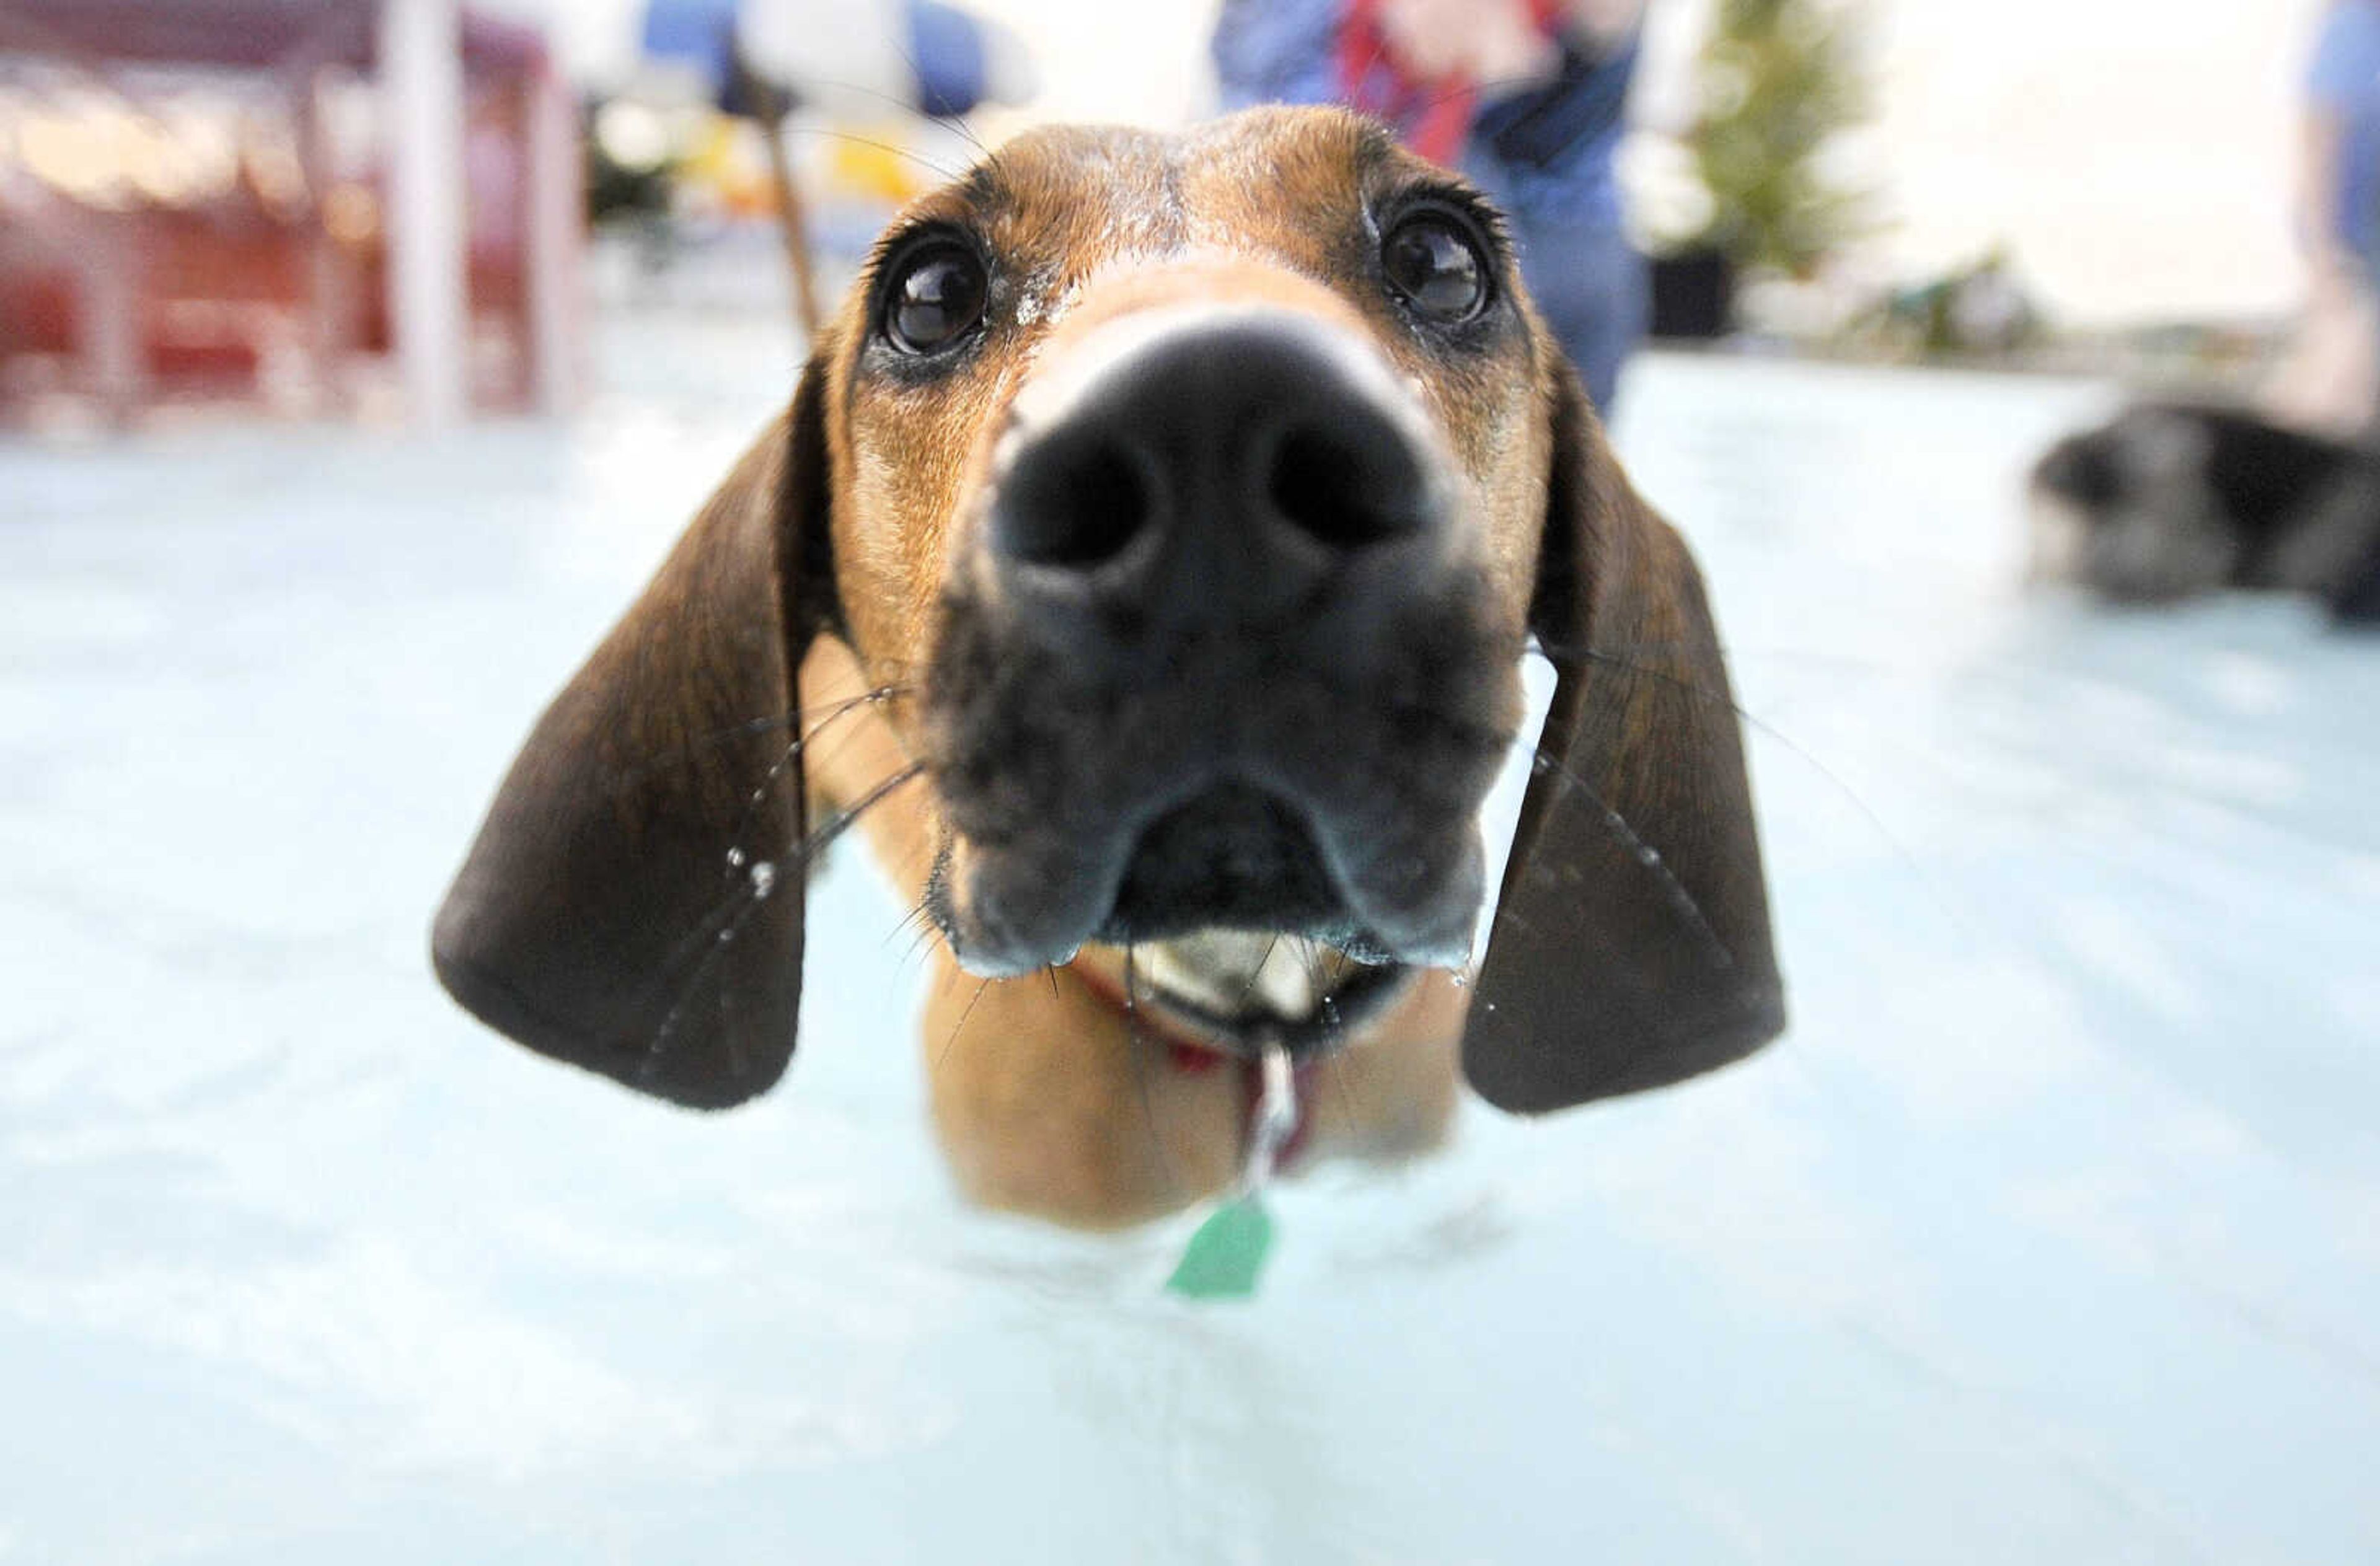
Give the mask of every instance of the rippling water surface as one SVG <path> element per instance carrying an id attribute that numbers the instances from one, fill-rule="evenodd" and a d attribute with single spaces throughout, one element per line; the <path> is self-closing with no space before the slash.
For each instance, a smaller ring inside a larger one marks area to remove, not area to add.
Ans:
<path id="1" fill-rule="evenodd" d="M 2107 398 L 2095 387 L 1655 358 L 1636 369 L 1618 435 L 1641 480 L 1703 551 L 1746 708 L 1795 1026 L 1767 1056 L 1682 1090 L 1527 1124 L 1473 1108 L 1450 1155 L 1394 1177 L 1325 1171 L 1280 1195 L 1281 1250 L 1254 1305 L 1200 1309 L 1158 1292 L 1187 1227 L 1081 1240 L 959 1209 L 927 1139 L 903 907 L 852 853 L 815 890 L 804 1049 L 785 1090 L 727 1117 L 676 1115 L 497 1042 L 443 999 L 424 963 L 426 919 L 527 720 L 608 622 L 782 389 L 759 347 L 729 334 L 652 329 L 614 343 L 629 381 L 570 430 L 498 426 L 428 443 L 348 431 L 193 431 L 91 452 L 0 453 L 0 1561 L 2370 1561 L 2380 1532 L 2380 644 L 2340 640 L 2289 602 L 2230 601 L 2149 618 L 2021 596 L 2017 476 L 2033 450 Z"/>

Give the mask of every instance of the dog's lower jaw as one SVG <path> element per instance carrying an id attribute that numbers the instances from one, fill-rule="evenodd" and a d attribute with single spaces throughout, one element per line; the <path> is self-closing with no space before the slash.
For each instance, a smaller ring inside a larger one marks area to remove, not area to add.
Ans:
<path id="1" fill-rule="evenodd" d="M 1121 896 L 1134 867 L 1128 853 L 1103 866 L 1095 857 L 1068 853 L 1058 863 L 986 851 L 960 836 L 945 838 L 928 878 L 923 907 L 964 970 L 984 979 L 1013 977 L 1071 962 L 1087 944 L 1152 948 L 1212 930 L 1230 929 L 1245 940 L 1333 951 L 1366 968 L 1459 969 L 1466 964 L 1485 886 L 1484 854 L 1475 825 L 1468 825 L 1448 844 L 1324 844 L 1320 852 L 1331 887 L 1327 906 L 1305 895 L 1269 908 L 1258 898 L 1220 917 L 1195 903 L 1126 905 Z"/>
<path id="2" fill-rule="evenodd" d="M 1410 1000 L 1426 977 L 1424 971 L 1404 965 L 1363 964 L 1342 951 L 1273 932 L 1210 929 L 1177 939 L 1125 947 L 1088 946 L 1064 970 L 1123 1020 L 1127 1029 L 1138 1041 L 1164 1046 L 1178 1069 L 1196 1072 L 1230 1059 L 1252 1065 L 1268 1047 L 1281 1047 L 1302 1069 L 1362 1043 L 1378 1022 Z"/>

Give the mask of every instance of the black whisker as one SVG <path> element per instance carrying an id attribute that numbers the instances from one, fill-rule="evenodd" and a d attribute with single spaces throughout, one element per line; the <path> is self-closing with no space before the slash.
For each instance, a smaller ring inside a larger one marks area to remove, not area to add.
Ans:
<path id="1" fill-rule="evenodd" d="M 783 129 L 787 135 L 820 135 L 889 152 L 906 158 L 932 172 L 945 182 L 961 178 L 962 171 L 953 169 L 905 148 L 829 127 L 794 125 L 788 124 Z"/>
<path id="2" fill-rule="evenodd" d="M 1740 721 L 1797 758 L 1852 807 L 1923 887 L 1939 913 L 1962 930 L 1967 925 L 1907 845 L 1852 787 L 1817 758 L 1767 720 L 1742 707 L 1727 693 L 1712 689 L 1686 676 L 1635 662 L 1607 648 L 1551 649 L 1540 647 L 1547 658 L 1557 664 L 1593 663 L 1658 680 L 1711 705 L 1724 707 Z"/>
<path id="3" fill-rule="evenodd" d="M 910 763 L 895 771 L 776 859 L 752 862 L 736 888 L 674 949 L 663 965 L 663 972 L 675 967 L 706 939 L 710 947 L 686 977 L 676 998 L 656 1029 L 638 1071 L 639 1080 L 649 1080 L 664 1053 L 685 1006 L 738 933 L 778 888 L 780 878 L 796 878 L 796 883 L 784 889 L 785 895 L 801 895 L 798 880 L 817 855 L 901 786 L 925 773 L 923 763 Z M 740 844 L 731 851 L 731 857 L 742 855 Z"/>
<path id="4" fill-rule="evenodd" d="M 942 113 L 922 107 L 903 97 L 849 81 L 832 79 L 806 78 L 804 86 L 829 89 L 870 99 L 908 114 L 929 124 L 953 130 L 986 159 L 992 155 L 992 150 L 958 115 Z M 894 48 L 910 67 L 913 78 L 922 82 L 924 74 L 907 50 L 896 41 L 892 41 Z"/>
<path id="5" fill-rule="evenodd" d="M 955 130 L 987 160 L 992 156 L 992 151 L 956 114 L 903 103 L 898 104 L 929 122 Z M 900 39 L 888 33 L 885 39 L 910 68 L 911 79 L 922 86 L 926 80 L 927 74 L 922 65 Z M 897 102 L 886 94 L 870 94 L 884 98 L 888 102 Z"/>
<path id="6" fill-rule="evenodd" d="M 1251 971 L 1232 1007 L 1233 1015 L 1245 1015 L 1247 1004 L 1261 977 L 1262 971 L 1271 959 L 1281 937 L 1281 932 L 1275 931 L 1258 962 Z"/>
<path id="7" fill-rule="evenodd" d="M 1345 1068 L 1344 1040 L 1334 1037 L 1330 1057 L 1331 1075 L 1338 1087 L 1352 1128 L 1356 1123 L 1355 1104 L 1342 1074 Z M 1317 1006 L 1327 1034 L 1336 1036 L 1345 1031 L 1335 992 L 1320 993 Z M 1309 941 L 1309 986 L 1314 990 L 1322 991 L 1321 972 L 1322 950 L 1319 944 Z"/>
<path id="8" fill-rule="evenodd" d="M 938 1073 L 947 1061 L 951 1050 L 977 1006 L 995 980 L 986 977 L 979 982 L 977 989 L 960 1014 L 935 1062 L 935 1068 Z"/>
<path id="9" fill-rule="evenodd" d="M 1643 868 L 1661 880 L 1673 906 L 1707 946 L 1717 966 L 1732 969 L 1736 965 L 1735 956 L 1710 923 L 1692 892 L 1687 889 L 1658 849 L 1646 842 L 1616 808 L 1564 759 L 1537 746 L 1532 756 L 1533 771 L 1554 773 L 1559 780 L 1581 792 L 1602 813 L 1605 828 Z M 1528 743 L 1524 735 L 1516 737 L 1514 744 Z"/>
<path id="10" fill-rule="evenodd" d="M 799 734 L 771 766 L 749 795 L 731 838 L 732 846 L 726 857 L 730 873 L 741 868 L 744 856 L 743 842 L 769 793 L 810 744 L 840 718 L 875 699 L 886 699 L 869 693 L 834 705 L 834 709 Z"/>
<path id="11" fill-rule="evenodd" d="M 784 874 L 805 875 L 811 860 L 846 832 L 863 814 L 880 803 L 895 789 L 925 772 L 922 763 L 910 763 L 880 782 L 849 807 L 839 810 L 775 860 L 748 860 L 740 842 L 731 846 L 726 860 L 742 871 L 737 887 L 664 962 L 664 971 L 676 965 L 704 935 L 708 934 L 738 896 L 748 896 L 755 906 L 771 895 Z"/>
<path id="12" fill-rule="evenodd" d="M 820 727 L 850 711 L 897 698 L 911 688 L 904 685 L 890 685 L 826 705 L 823 709 L 808 710 L 798 708 L 788 712 L 759 718 L 696 735 L 684 742 L 674 754 L 651 758 L 615 775 L 609 792 L 614 795 L 669 768 L 686 765 L 691 755 L 720 744 L 795 727 L 810 716 Z M 795 741 L 796 748 L 809 737 Z"/>
<path id="13" fill-rule="evenodd" d="M 1326 1031 L 1336 1031 L 1339 1025 L 1335 998 L 1324 991 L 1323 970 L 1325 949 L 1323 943 L 1309 936 L 1292 934 L 1292 955 L 1304 968 L 1308 996 L 1315 999 L 1316 1014 L 1323 1019 Z"/>
<path id="14" fill-rule="evenodd" d="M 1148 1056 L 1150 1051 L 1139 1028 L 1136 999 L 1135 946 L 1128 941 L 1123 953 L 1123 984 L 1129 1053 L 1151 1147 L 1169 1196 L 1178 1195 L 1182 1185 L 1174 1173 L 1158 1124 L 1148 1076 Z"/>
<path id="15" fill-rule="evenodd" d="M 866 813 L 881 803 L 894 791 L 924 774 L 927 767 L 921 762 L 911 762 L 896 770 L 850 805 L 837 811 L 830 820 L 812 832 L 790 856 L 806 862 L 856 823 Z"/>
<path id="16" fill-rule="evenodd" d="M 894 965 L 895 973 L 905 973 L 924 956 L 939 932 L 927 916 L 927 901 L 922 897 L 885 936 L 880 945 L 888 947 L 897 939 L 905 938 Z"/>
<path id="17" fill-rule="evenodd" d="M 1476 81 L 1466 80 L 1424 98 L 1415 113 L 1424 114 L 1447 103 L 1469 93 L 1482 103 L 1508 91 L 1549 85 L 1553 78 L 1538 75 L 1515 74 Z"/>
<path id="18" fill-rule="evenodd" d="M 1352 1086 L 1348 1078 L 1348 1057 L 1344 1051 L 1334 1051 L 1328 1059 L 1329 1070 L 1326 1074 L 1333 1083 L 1342 1100 L 1342 1111 L 1347 1117 L 1351 1135 L 1360 1136 L 1361 1126 L 1358 1109 Z"/>
<path id="19" fill-rule="evenodd" d="M 929 897 L 922 896 L 885 937 L 882 943 L 887 945 L 905 933 L 909 939 L 897 965 L 904 968 L 919 958 L 938 932 L 929 915 Z"/>
<path id="20" fill-rule="evenodd" d="M 1386 28 L 1375 23 L 1374 33 L 1369 51 L 1358 68 L 1347 80 L 1346 85 L 1352 88 L 1359 88 L 1386 57 L 1390 38 Z"/>
<path id="21" fill-rule="evenodd" d="M 896 938 L 905 934 L 914 934 L 927 915 L 928 900 L 921 896 L 887 934 L 880 944 L 889 945 Z"/>

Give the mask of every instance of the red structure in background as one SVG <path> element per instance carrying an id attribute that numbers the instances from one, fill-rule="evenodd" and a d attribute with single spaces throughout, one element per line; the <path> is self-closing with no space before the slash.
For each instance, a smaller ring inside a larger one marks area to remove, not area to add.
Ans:
<path id="1" fill-rule="evenodd" d="M 119 422 L 159 401 L 227 397 L 303 407 L 338 407 L 451 375 L 457 403 L 473 407 L 558 407 L 566 402 L 576 348 L 580 183 L 575 112 L 537 31 L 430 2 L 431 26 L 450 26 L 460 69 L 460 156 L 448 164 L 462 210 L 450 238 L 461 256 L 405 257 L 392 241 L 391 160 L 403 122 L 381 77 L 390 0 L 7 0 L 0 6 L 0 412 L 56 395 L 92 398 Z M 459 343 L 399 331 L 399 264 L 459 269 Z"/>

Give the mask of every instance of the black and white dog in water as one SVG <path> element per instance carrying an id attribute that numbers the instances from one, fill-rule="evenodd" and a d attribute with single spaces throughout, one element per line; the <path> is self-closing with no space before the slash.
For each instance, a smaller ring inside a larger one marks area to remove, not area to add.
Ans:
<path id="1" fill-rule="evenodd" d="M 2340 621 L 2380 625 L 2380 453 L 2277 426 L 2242 409 L 2180 402 L 2143 402 L 2105 426 L 2061 440 L 2035 466 L 2030 482 L 2033 579 L 2073 581 L 2117 601 L 2155 604 L 2230 587 L 2309 593 L 2324 601 Z"/>

